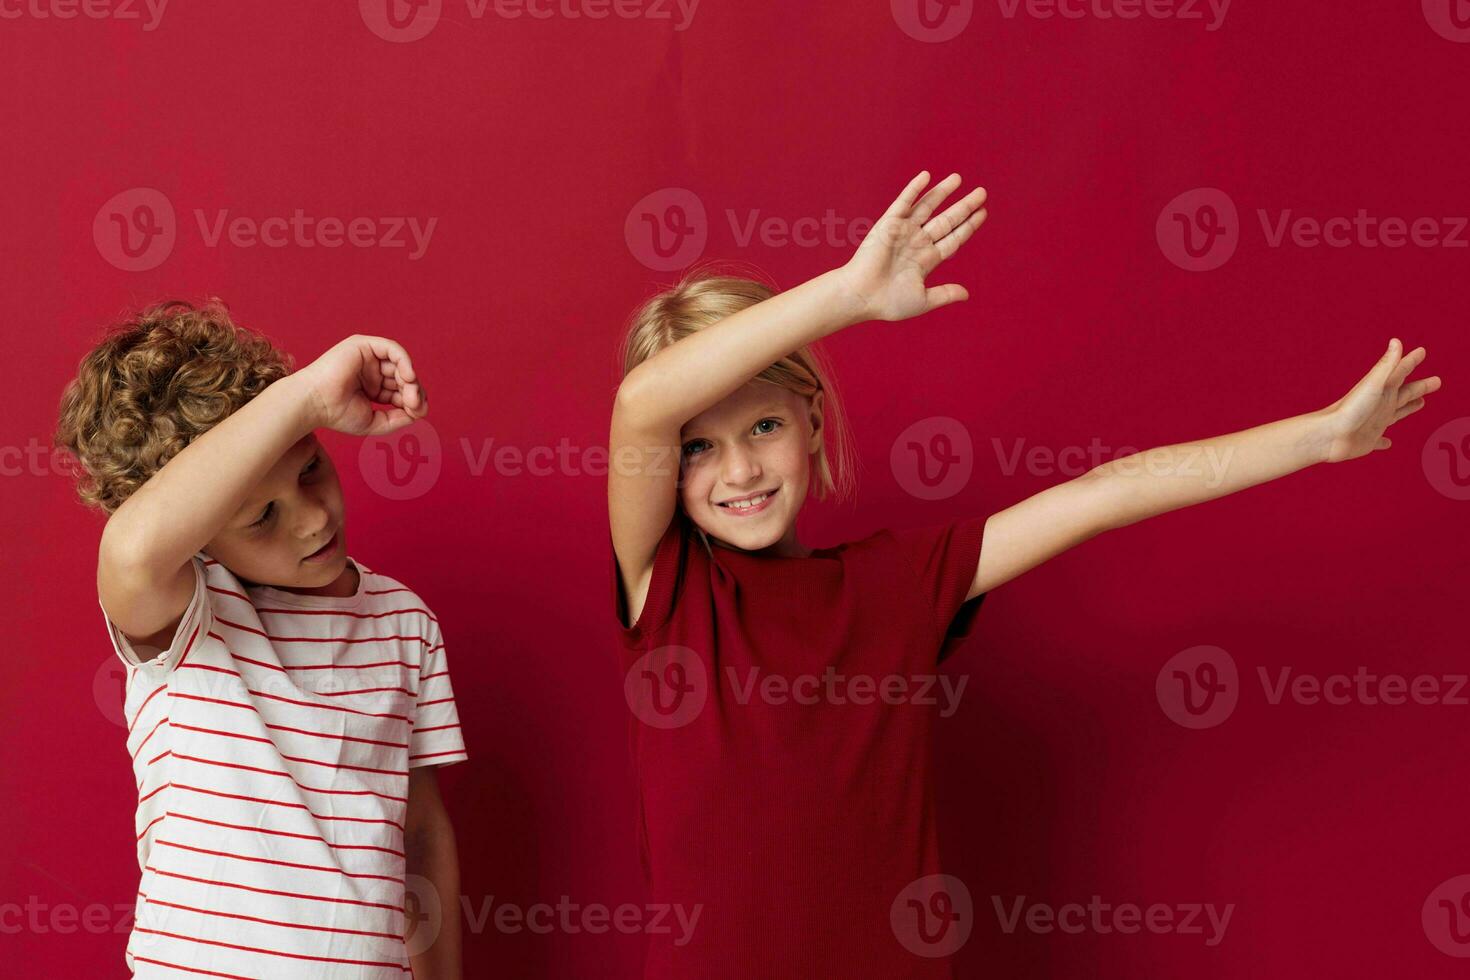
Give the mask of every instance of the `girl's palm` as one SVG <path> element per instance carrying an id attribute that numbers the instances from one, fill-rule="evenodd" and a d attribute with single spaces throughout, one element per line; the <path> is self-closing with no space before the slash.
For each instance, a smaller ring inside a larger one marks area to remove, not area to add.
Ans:
<path id="1" fill-rule="evenodd" d="M 1406 383 L 1409 374 L 1424 361 L 1427 353 L 1422 346 L 1405 356 L 1400 342 L 1394 338 L 1381 359 L 1353 389 L 1328 410 L 1333 421 L 1328 460 L 1335 462 L 1361 457 L 1371 452 L 1390 448 L 1392 441 L 1383 435 L 1385 430 L 1399 420 L 1422 409 L 1427 395 L 1439 389 L 1442 381 L 1437 376 Z"/>
<path id="2" fill-rule="evenodd" d="M 869 319 L 896 321 L 915 317 L 948 304 L 968 299 L 968 291 L 954 283 L 929 288 L 925 283 L 929 275 L 971 237 L 987 217 L 985 188 L 978 188 L 936 217 L 935 211 L 962 183 L 958 174 L 952 175 L 920 197 L 931 176 L 926 171 L 915 178 L 872 229 L 843 271 Z"/>

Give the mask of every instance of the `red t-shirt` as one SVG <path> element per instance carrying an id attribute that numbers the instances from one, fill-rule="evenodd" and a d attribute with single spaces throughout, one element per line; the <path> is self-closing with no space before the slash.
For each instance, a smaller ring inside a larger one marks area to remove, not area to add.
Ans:
<path id="1" fill-rule="evenodd" d="M 979 558 L 985 519 L 915 530 L 885 531 L 802 558 L 768 558 L 706 544 L 681 514 L 658 545 L 647 601 L 636 624 L 621 631 L 625 689 L 632 716 L 630 740 L 640 787 L 640 846 L 652 904 L 671 907 L 661 931 L 649 925 L 646 978 L 950 977 L 943 937 L 950 899 L 905 909 L 917 881 L 939 873 L 930 742 L 933 721 L 944 701 L 936 665 L 955 640 L 968 634 L 983 596 L 964 602 Z M 932 910 L 933 922 L 904 921 Z"/>

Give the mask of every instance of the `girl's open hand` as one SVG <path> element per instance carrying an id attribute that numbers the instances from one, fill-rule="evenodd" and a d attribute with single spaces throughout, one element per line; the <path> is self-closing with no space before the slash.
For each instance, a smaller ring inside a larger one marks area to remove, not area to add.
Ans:
<path id="1" fill-rule="evenodd" d="M 1421 346 L 1405 356 L 1399 339 L 1393 339 L 1383 357 L 1350 392 L 1327 409 L 1328 428 L 1327 461 L 1335 462 L 1361 457 L 1373 451 L 1389 449 L 1393 442 L 1382 434 L 1390 425 L 1424 407 L 1426 396 L 1440 388 L 1441 380 L 1436 376 L 1405 383 L 1408 377 L 1425 359 L 1427 351 Z"/>
<path id="2" fill-rule="evenodd" d="M 427 414 L 427 399 L 408 354 L 401 345 L 389 339 L 375 336 L 353 335 L 340 342 L 295 375 L 304 388 L 316 425 L 349 434 L 370 436 L 385 435 L 408 425 Z"/>
<path id="3" fill-rule="evenodd" d="M 911 318 L 968 298 L 968 292 L 957 283 L 926 287 L 926 278 L 967 241 L 986 219 L 986 189 L 977 188 L 936 216 L 939 206 L 961 185 L 961 177 L 955 173 L 923 194 L 931 175 L 926 171 L 916 177 L 872 229 L 842 272 L 863 313 L 861 319 L 895 321 Z"/>

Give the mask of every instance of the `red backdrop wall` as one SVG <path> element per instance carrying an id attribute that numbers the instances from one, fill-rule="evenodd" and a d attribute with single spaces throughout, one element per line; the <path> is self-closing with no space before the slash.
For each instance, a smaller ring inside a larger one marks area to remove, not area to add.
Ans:
<path id="1" fill-rule="evenodd" d="M 877 215 L 916 170 L 956 171 L 992 189 L 990 224 L 946 271 L 975 298 L 920 322 L 856 327 L 830 343 L 865 466 L 856 507 L 809 507 L 805 533 L 814 543 L 1000 508 L 1069 475 L 1083 458 L 1226 431 L 1327 405 L 1359 378 L 1394 334 L 1427 346 L 1446 391 L 1394 431 L 1395 449 L 1102 537 L 992 594 L 974 639 L 945 669 L 969 684 L 938 745 L 945 866 L 969 888 L 974 932 L 955 960 L 960 977 L 1458 976 L 1467 945 L 1463 702 L 1466 497 L 1465 311 L 1468 117 L 1460 102 L 1470 58 L 1463 1 L 1257 3 L 1067 3 L 706 0 L 691 12 L 664 1 L 559 0 L 544 19 L 517 5 L 447 0 L 387 11 L 373 2 L 131 5 L 2 0 L 0 14 L 6 411 L 3 415 L 6 631 L 0 907 L 8 959 L 31 976 L 118 976 L 137 874 L 117 677 L 94 592 L 99 517 L 81 509 L 46 448 L 61 388 L 97 331 L 122 311 L 160 298 L 217 296 L 305 363 L 349 332 L 386 333 L 407 345 L 434 397 L 420 483 L 398 488 L 354 439 L 327 435 L 348 493 L 350 553 L 414 586 L 442 617 L 472 760 L 442 774 L 458 830 L 468 905 L 642 902 L 621 685 L 613 657 L 604 487 L 592 449 L 604 444 L 622 322 L 677 260 L 739 259 L 790 285 L 844 260 L 852 222 Z M 493 923 L 466 936 L 470 976 L 636 976 L 641 936 L 498 931 Z M 1005 923 L 1020 908 L 1081 903 L 1233 907 L 1223 939 L 1176 929 L 1065 932 Z M 1171 657 L 1200 646 L 1235 679 L 1234 711 L 1187 728 L 1170 708 Z M 926 441 L 949 417 L 970 474 L 944 499 L 922 500 L 890 450 L 911 425 Z M 1360 673 L 1434 679 L 1438 696 L 1391 706 L 1357 681 L 1339 705 L 1276 691 L 1280 678 Z M 1339 217 L 1333 244 L 1313 244 L 1310 224 Z"/>

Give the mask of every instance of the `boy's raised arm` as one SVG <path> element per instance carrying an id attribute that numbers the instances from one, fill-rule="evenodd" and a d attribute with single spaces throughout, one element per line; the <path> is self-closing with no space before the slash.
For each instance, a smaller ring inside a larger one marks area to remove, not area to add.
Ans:
<path id="1" fill-rule="evenodd" d="M 234 519 L 251 492 L 287 450 L 317 427 L 327 426 L 361 434 L 376 434 L 410 423 L 416 416 L 405 410 L 395 375 L 406 384 L 416 380 L 408 356 L 398 344 L 384 338 L 353 336 L 339 343 L 306 369 L 277 380 L 241 408 L 196 439 L 143 484 L 110 517 L 101 537 L 98 562 L 98 595 L 109 618 L 128 636 L 165 647 L 194 590 L 190 559 Z M 399 405 L 388 412 L 373 411 L 369 399 Z M 423 414 L 416 389 L 408 388 L 412 408 Z"/>
<path id="2" fill-rule="evenodd" d="M 1405 383 L 1427 354 L 1422 347 L 1405 356 L 1396 338 L 1377 364 L 1342 398 L 1325 409 L 1201 441 L 1152 449 L 1105 463 L 1076 479 L 1051 488 L 994 515 L 985 524 L 983 547 L 969 597 L 984 593 L 1103 531 L 1124 527 L 1147 518 L 1223 496 L 1285 476 L 1316 463 L 1345 461 L 1392 446 L 1383 432 L 1395 422 L 1423 408 L 1426 396 L 1440 388 L 1438 376 Z"/>

